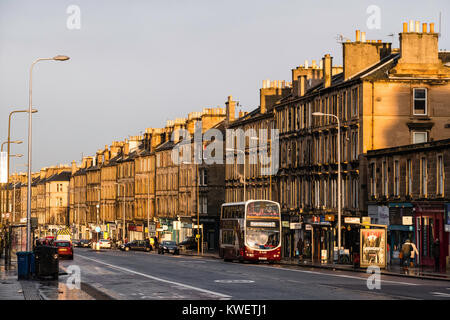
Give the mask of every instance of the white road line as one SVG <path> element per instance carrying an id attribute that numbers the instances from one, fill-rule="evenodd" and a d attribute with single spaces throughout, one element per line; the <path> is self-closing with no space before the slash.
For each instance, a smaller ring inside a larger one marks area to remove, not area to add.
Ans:
<path id="1" fill-rule="evenodd" d="M 115 269 L 134 274 L 158 281 L 176 285 L 184 287 L 190 289 L 218 296 L 222 298 L 223 299 L 231 299 L 231 296 L 212 291 L 192 286 L 177 282 L 163 279 L 153 276 L 138 272 L 133 270 L 118 266 L 107 263 L 94 259 L 86 257 L 81 255 L 76 255 L 79 257 L 93 261 L 110 267 Z"/>
<path id="2" fill-rule="evenodd" d="M 436 292 L 429 292 L 432 294 L 436 296 L 443 297 L 450 297 L 450 294 L 446 293 Z"/>
<path id="3" fill-rule="evenodd" d="M 334 277 L 338 277 L 356 279 L 360 280 L 367 281 L 367 278 L 358 277 L 354 276 L 342 275 L 326 273 L 324 273 L 312 271 L 299 270 L 286 268 L 276 268 L 279 270 L 286 270 L 295 272 L 306 273 L 321 275 L 325 275 Z M 385 280 L 381 279 L 380 281 L 382 282 L 400 284 L 412 286 L 418 286 L 418 284 L 404 282 Z M 249 266 L 265 268 L 269 268 L 273 270 L 274 267 L 261 266 L 253 265 L 249 265 Z"/>

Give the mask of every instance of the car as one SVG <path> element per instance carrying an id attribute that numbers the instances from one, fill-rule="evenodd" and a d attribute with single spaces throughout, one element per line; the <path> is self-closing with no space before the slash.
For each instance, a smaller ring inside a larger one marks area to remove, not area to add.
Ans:
<path id="1" fill-rule="evenodd" d="M 80 247 L 90 247 L 91 245 L 91 241 L 86 239 L 81 239 L 80 241 L 79 239 Z"/>
<path id="2" fill-rule="evenodd" d="M 168 253 L 179 254 L 179 248 L 175 241 L 164 240 L 158 244 L 158 254 L 163 254 L 166 252 Z"/>
<path id="3" fill-rule="evenodd" d="M 71 261 L 73 258 L 73 247 L 71 242 L 70 241 L 62 240 L 58 240 L 53 242 L 53 246 L 57 247 L 58 255 L 60 257 L 68 257 Z"/>
<path id="4" fill-rule="evenodd" d="M 81 247 L 81 240 L 75 239 L 73 239 L 72 242 L 73 247 Z"/>
<path id="5" fill-rule="evenodd" d="M 100 245 L 100 248 L 107 248 L 111 249 L 112 245 L 112 244 L 111 240 L 103 239 L 101 239 L 98 241 Z"/>
<path id="6" fill-rule="evenodd" d="M 195 237 L 188 237 L 183 240 L 183 241 L 178 244 L 179 247 L 183 247 L 185 249 L 190 250 L 197 249 L 197 239 L 196 241 Z"/>
<path id="7" fill-rule="evenodd" d="M 119 249 L 123 251 L 135 250 L 136 251 L 143 251 L 150 252 L 152 249 L 152 247 L 148 241 L 142 240 L 136 240 L 120 245 Z"/>

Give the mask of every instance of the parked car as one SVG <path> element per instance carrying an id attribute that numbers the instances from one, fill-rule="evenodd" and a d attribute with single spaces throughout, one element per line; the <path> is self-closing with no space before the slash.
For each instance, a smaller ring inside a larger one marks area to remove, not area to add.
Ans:
<path id="1" fill-rule="evenodd" d="M 149 242 L 148 241 L 140 240 L 136 240 L 120 245 L 119 248 L 120 250 L 125 251 L 133 250 L 140 251 L 144 251 L 148 252 L 152 250 L 152 248 Z"/>
<path id="2" fill-rule="evenodd" d="M 100 245 L 101 250 L 102 248 L 106 248 L 111 249 L 112 245 L 112 244 L 111 240 L 105 239 L 101 239 L 98 241 Z"/>
<path id="3" fill-rule="evenodd" d="M 183 240 L 183 241 L 178 244 L 179 248 L 183 247 L 183 248 L 188 250 L 197 249 L 197 242 L 195 238 L 196 237 L 188 237 Z"/>
<path id="4" fill-rule="evenodd" d="M 70 241 L 62 240 L 58 240 L 60 241 L 55 241 L 53 242 L 53 246 L 57 247 L 59 257 L 67 257 L 72 260 L 73 258 L 73 249 L 72 244 Z"/>
<path id="5" fill-rule="evenodd" d="M 165 240 L 158 244 L 158 254 L 163 254 L 166 252 L 168 253 L 179 254 L 179 248 L 175 241 L 171 241 Z"/>

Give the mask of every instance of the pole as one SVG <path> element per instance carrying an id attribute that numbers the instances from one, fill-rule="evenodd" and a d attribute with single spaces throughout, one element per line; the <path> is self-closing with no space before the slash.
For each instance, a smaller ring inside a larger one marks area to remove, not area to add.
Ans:
<path id="1" fill-rule="evenodd" d="M 149 224 L 150 222 L 150 173 L 148 173 L 148 181 L 147 188 L 148 186 L 147 195 L 148 196 L 147 203 L 147 236 L 149 240 L 150 238 Z"/>
<path id="2" fill-rule="evenodd" d="M 123 239 L 123 243 L 125 239 L 126 226 L 125 207 L 125 184 L 122 186 L 124 186 L 123 199 L 123 237 L 122 235 Z"/>
<path id="3" fill-rule="evenodd" d="M 32 160 L 32 74 L 33 68 L 36 63 L 40 61 L 47 60 L 54 60 L 49 58 L 41 58 L 35 60 L 32 64 L 30 68 L 29 81 L 29 98 L 28 121 L 28 174 L 27 181 L 28 179 L 27 186 L 27 224 L 26 247 L 26 251 L 31 251 L 31 186 L 32 178 L 31 180 Z"/>
<path id="4" fill-rule="evenodd" d="M 196 164 L 196 171 L 197 189 L 197 235 L 199 235 L 199 227 L 200 223 L 199 218 L 199 207 L 200 209 L 199 202 L 199 184 L 200 186 L 199 175 L 198 164 Z M 200 255 L 200 239 L 198 239 L 197 243 L 197 247 L 198 255 Z"/>
<path id="5" fill-rule="evenodd" d="M 338 141 L 337 145 L 338 149 L 338 230 L 338 261 L 340 261 L 341 240 L 341 160 L 340 151 L 341 153 L 340 144 L 340 138 L 341 140 L 340 131 L 340 122 L 338 117 L 336 117 L 336 118 L 338 125 Z"/>

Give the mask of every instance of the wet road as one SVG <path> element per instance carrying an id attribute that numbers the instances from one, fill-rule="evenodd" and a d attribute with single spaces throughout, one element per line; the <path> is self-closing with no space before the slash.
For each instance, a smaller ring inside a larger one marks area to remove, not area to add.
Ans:
<path id="1" fill-rule="evenodd" d="M 381 289 L 369 290 L 367 286 L 368 274 L 339 271 L 312 269 L 290 266 L 238 263 L 227 263 L 217 259 L 188 256 L 159 255 L 152 253 L 105 250 L 98 252 L 87 249 L 76 248 L 74 260 L 60 261 L 61 269 L 67 269 L 71 264 L 79 267 L 82 285 L 92 291 L 84 298 L 89 299 L 96 294 L 118 299 L 144 300 L 165 299 L 221 300 L 236 299 L 266 300 L 315 299 L 362 299 L 366 300 L 395 299 L 450 299 L 450 282 L 415 279 L 381 275 Z M 61 276 L 59 283 L 64 283 L 69 276 Z M 70 291 L 65 296 L 70 299 Z M 61 291 L 65 290 L 63 285 Z"/>

